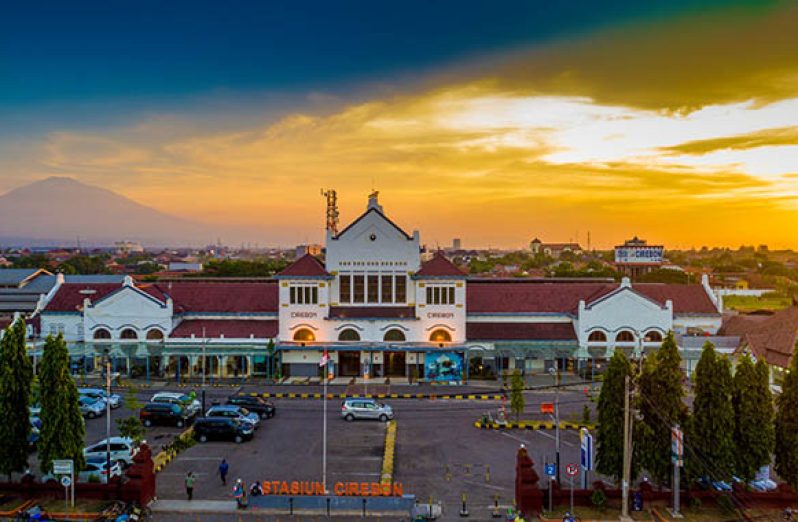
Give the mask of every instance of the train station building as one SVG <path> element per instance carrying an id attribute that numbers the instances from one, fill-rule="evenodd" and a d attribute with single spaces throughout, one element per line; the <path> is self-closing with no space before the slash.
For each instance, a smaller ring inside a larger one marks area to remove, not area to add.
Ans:
<path id="1" fill-rule="evenodd" d="M 106 353 L 117 371 L 138 376 L 196 377 L 204 374 L 210 378 L 259 376 L 314 379 L 324 372 L 318 365 L 325 349 L 332 360 L 329 370 L 338 378 L 360 377 L 462 382 L 475 374 L 494 375 L 517 369 L 533 374 L 556 366 L 565 371 L 594 372 L 617 349 L 635 357 L 657 348 L 669 330 L 681 338 L 715 334 L 721 326 L 721 304 L 708 285 L 634 284 L 627 280 L 486 279 L 468 276 L 439 252 L 423 262 L 419 232 L 408 233 L 388 217 L 374 193 L 363 213 L 343 230 L 327 229 L 324 259 L 306 253 L 272 279 L 224 281 L 189 279 L 145 283 L 126 278 L 120 283 L 67 283 L 61 276 L 37 309 L 36 353 L 40 353 L 46 335 L 64 333 L 75 366 L 91 370 Z"/>

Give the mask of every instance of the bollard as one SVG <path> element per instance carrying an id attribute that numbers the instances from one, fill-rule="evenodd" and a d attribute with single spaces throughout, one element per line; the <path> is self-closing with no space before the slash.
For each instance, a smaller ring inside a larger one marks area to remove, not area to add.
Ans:
<path id="1" fill-rule="evenodd" d="M 293 515 L 293 498 L 291 497 L 289 497 L 289 514 L 292 515 Z"/>
<path id="2" fill-rule="evenodd" d="M 467 476 L 471 476 L 471 464 L 466 464 L 464 465 L 465 471 L 465 475 Z"/>
<path id="3" fill-rule="evenodd" d="M 499 509 L 499 502 L 498 504 L 499 499 L 498 495 L 494 495 L 494 506 L 492 514 L 492 518 L 501 518 L 502 515 Z"/>
<path id="4" fill-rule="evenodd" d="M 367 501 L 366 498 L 363 498 L 362 501 L 362 515 L 364 519 L 366 516 L 366 505 Z"/>
<path id="5" fill-rule="evenodd" d="M 328 517 L 330 516 L 331 500 L 328 496 L 326 499 L 326 513 Z"/>
<path id="6" fill-rule="evenodd" d="M 485 482 L 488 483 L 490 482 L 490 466 L 488 465 L 486 465 L 485 474 Z"/>
<path id="7" fill-rule="evenodd" d="M 460 517 L 468 517 L 469 513 L 467 508 L 466 495 L 464 492 L 462 495 L 462 505 L 460 513 Z"/>
<path id="8" fill-rule="evenodd" d="M 449 465 L 446 465 L 445 470 L 445 477 L 444 475 L 445 481 L 450 482 L 452 478 L 452 474 L 451 469 Z"/>

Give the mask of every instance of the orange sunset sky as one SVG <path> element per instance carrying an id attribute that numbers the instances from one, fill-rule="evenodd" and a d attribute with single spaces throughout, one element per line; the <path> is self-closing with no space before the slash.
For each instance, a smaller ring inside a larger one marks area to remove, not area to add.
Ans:
<path id="1" fill-rule="evenodd" d="M 423 243 L 446 245 L 459 236 L 466 247 L 521 247 L 536 235 L 546 241 L 585 240 L 589 230 L 594 247 L 610 247 L 635 234 L 671 248 L 714 245 L 768 244 L 771 248 L 798 247 L 798 5 L 794 2 L 709 2 L 680 10 L 605 20 L 527 41 L 520 36 L 513 41 L 455 53 L 419 67 L 404 63 L 390 69 L 301 84 L 214 86 L 190 93 L 101 95 L 95 97 L 19 103 L 0 131 L 0 190 L 5 191 L 56 174 L 111 189 L 153 208 L 197 221 L 230 224 L 248 230 L 246 240 L 263 245 L 321 241 L 325 220 L 321 188 L 337 188 L 344 224 L 364 210 L 368 192 L 375 186 L 388 215 L 406 229 L 420 229 Z M 54 117 L 66 106 L 71 117 Z M 118 110 L 114 118 L 99 117 Z"/>

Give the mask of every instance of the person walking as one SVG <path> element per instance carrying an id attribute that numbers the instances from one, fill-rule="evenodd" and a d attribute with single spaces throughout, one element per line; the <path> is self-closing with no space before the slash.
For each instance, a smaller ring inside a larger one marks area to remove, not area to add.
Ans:
<path id="1" fill-rule="evenodd" d="M 196 478 L 193 473 L 194 472 L 189 471 L 186 475 L 185 480 L 185 484 L 187 496 L 189 501 L 191 501 L 193 497 L 193 491 L 194 485 Z"/>
<path id="2" fill-rule="evenodd" d="M 226 485 L 226 479 L 229 469 L 229 464 L 225 461 L 227 460 L 223 458 L 220 464 L 218 469 L 221 480 L 223 485 Z"/>

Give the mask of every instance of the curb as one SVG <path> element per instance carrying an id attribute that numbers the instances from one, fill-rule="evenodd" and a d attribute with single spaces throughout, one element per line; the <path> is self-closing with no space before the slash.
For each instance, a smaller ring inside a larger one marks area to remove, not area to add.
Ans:
<path id="1" fill-rule="evenodd" d="M 482 421 L 475 421 L 474 427 L 480 429 L 496 430 L 513 429 L 538 430 L 552 430 L 556 428 L 555 422 L 531 421 L 509 421 L 503 424 L 496 422 L 483 423 Z M 560 429 L 573 430 L 578 430 L 582 428 L 594 429 L 597 425 L 593 424 L 566 422 L 561 421 L 559 425 Z"/>
<path id="2" fill-rule="evenodd" d="M 386 430 L 384 446 L 384 453 L 381 472 L 381 479 L 380 481 L 382 485 L 391 485 L 393 481 L 394 466 L 397 425 L 395 419 L 388 422 Z"/>
<path id="3" fill-rule="evenodd" d="M 155 473 L 159 473 L 163 468 L 177 456 L 178 452 L 176 451 L 161 451 L 153 458 L 154 470 Z M 176 437 L 175 440 L 191 437 L 193 433 L 193 427 L 189 427 L 189 428 Z"/>
<path id="4" fill-rule="evenodd" d="M 327 399 L 365 398 L 372 399 L 416 399 L 439 400 L 474 400 L 491 401 L 502 400 L 502 394 L 445 394 L 441 395 L 435 394 L 415 393 L 365 394 L 327 393 Z M 298 393 L 292 392 L 264 393 L 251 392 L 238 394 L 246 397 L 246 395 L 266 398 L 312 400 L 319 400 L 323 398 L 324 393 Z"/>

